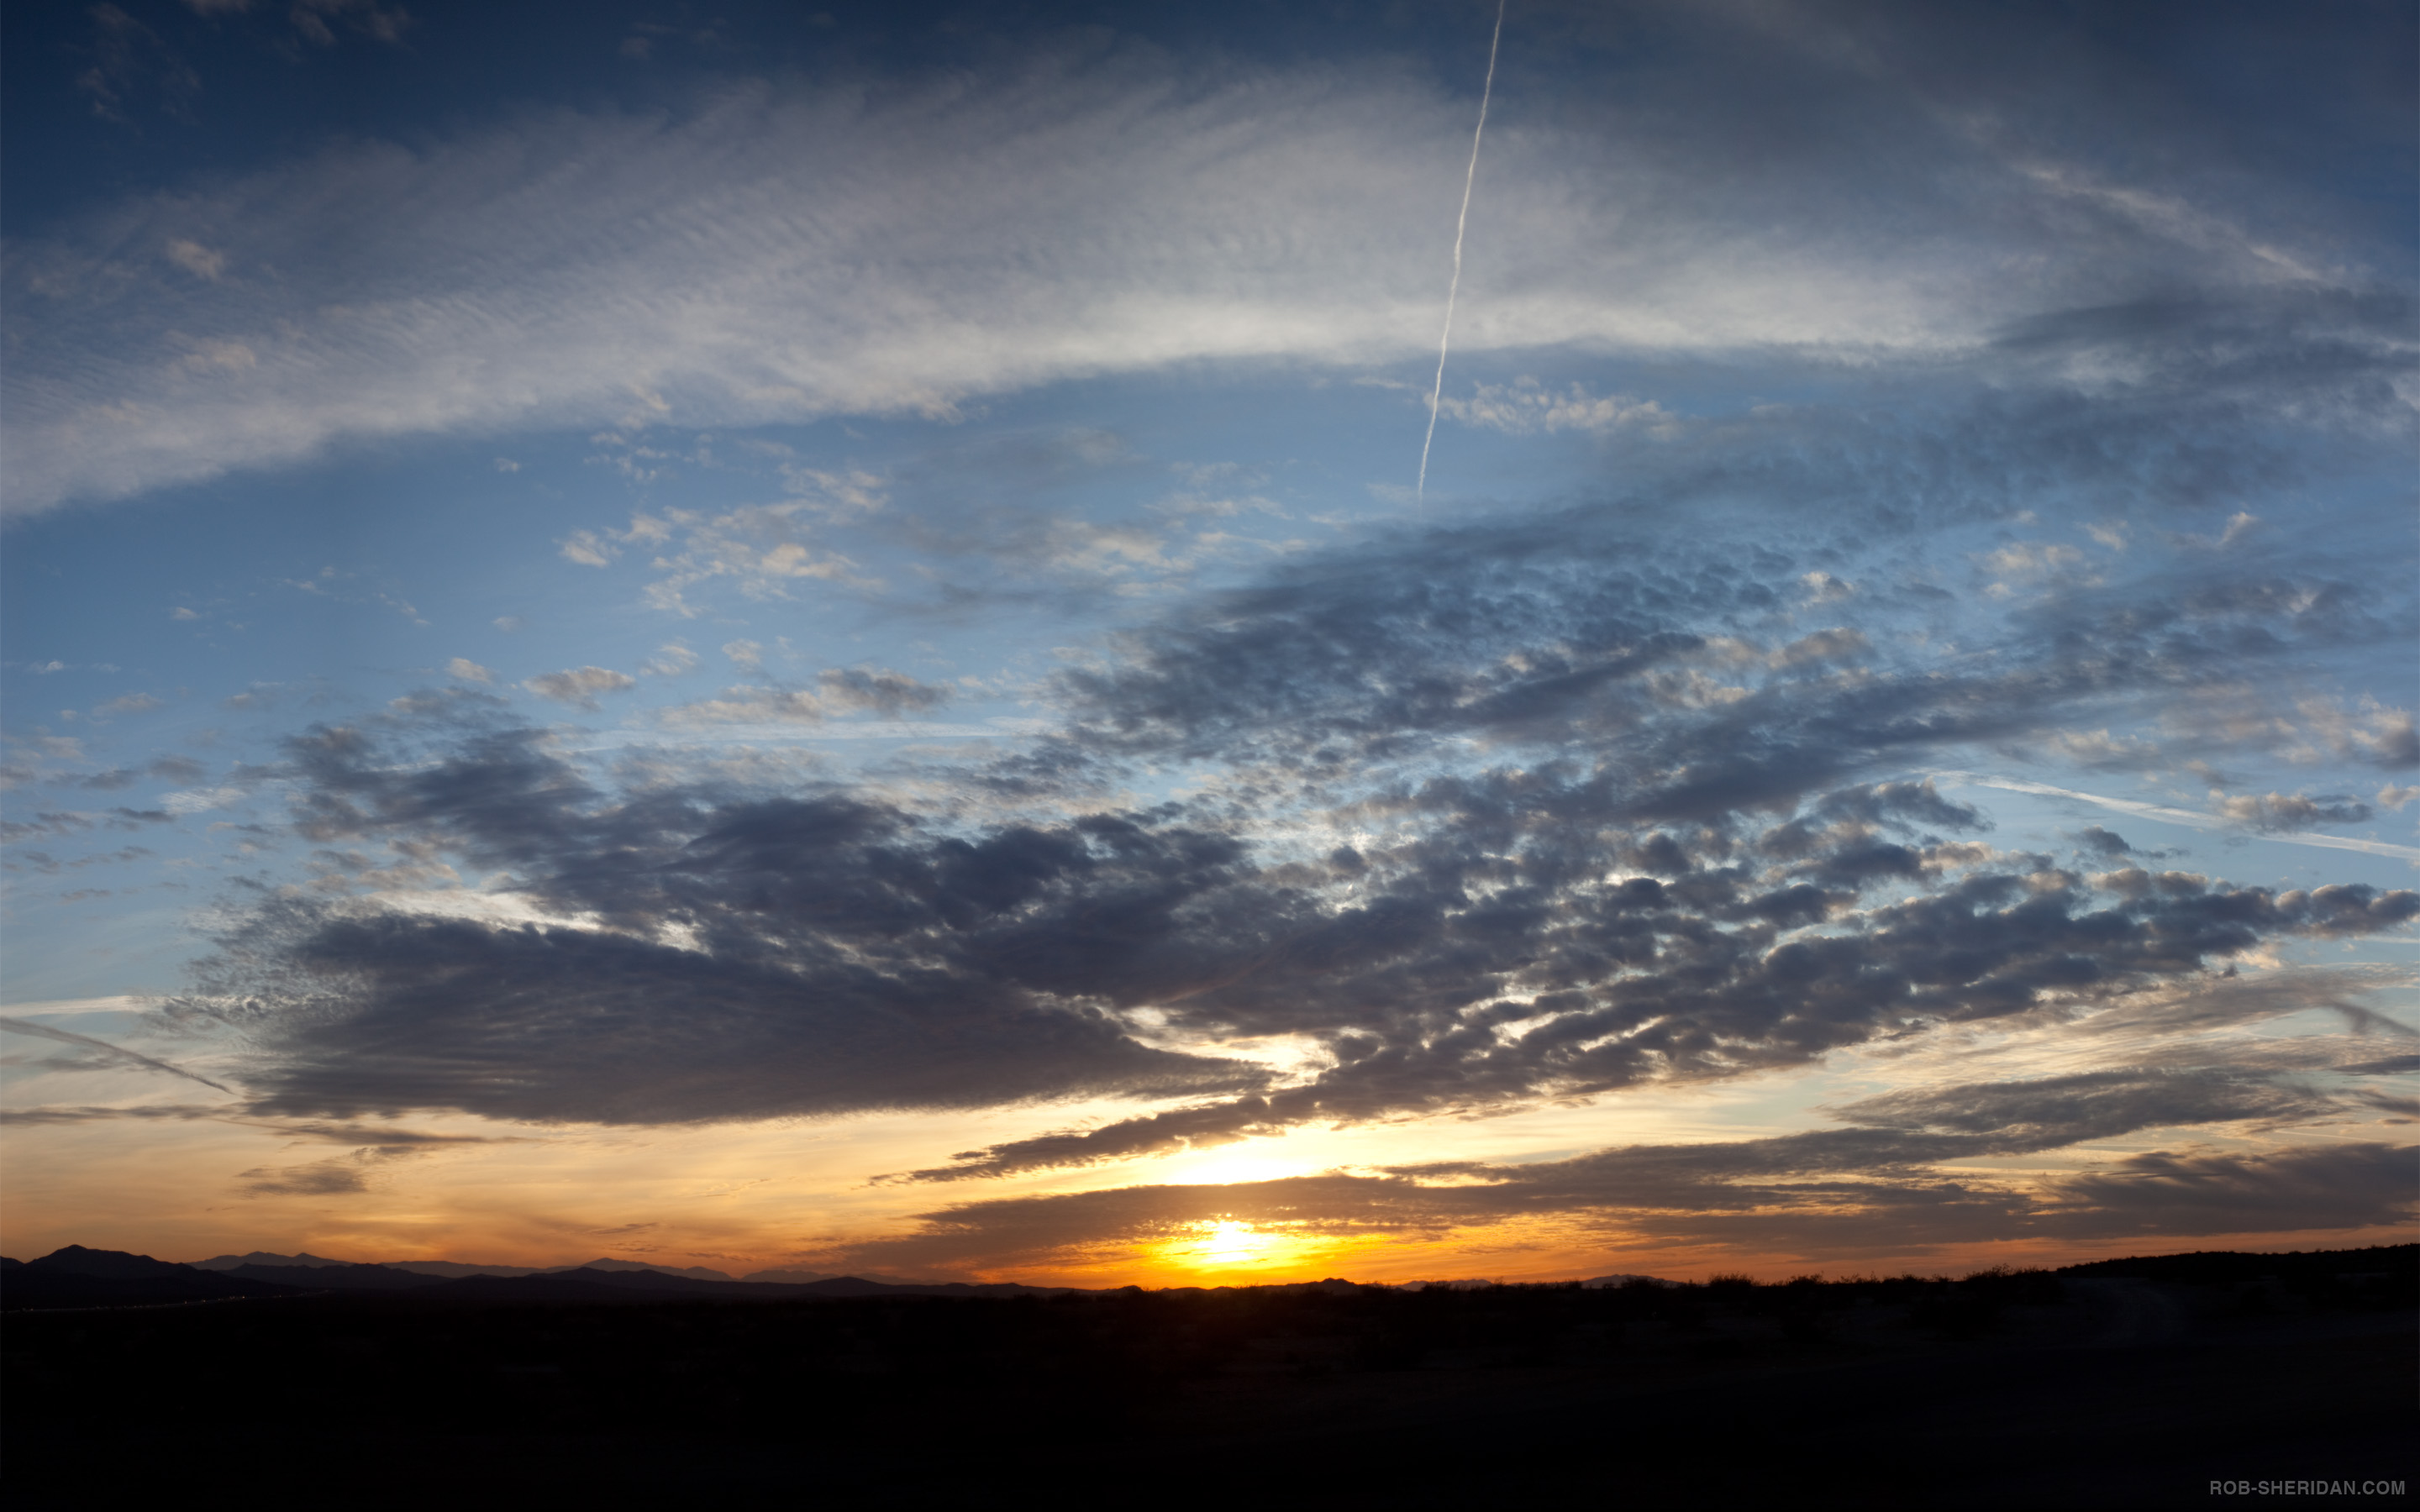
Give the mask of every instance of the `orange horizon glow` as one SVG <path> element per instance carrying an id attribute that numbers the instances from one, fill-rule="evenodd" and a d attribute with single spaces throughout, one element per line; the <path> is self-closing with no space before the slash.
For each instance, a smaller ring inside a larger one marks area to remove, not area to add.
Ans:
<path id="1" fill-rule="evenodd" d="M 542 1254 L 502 1243 L 365 1245 L 302 1236 L 202 1246 L 150 1242 L 124 1234 L 88 1234 L 23 1245 L 0 1238 L 0 1251 L 23 1261 L 73 1242 L 183 1262 L 239 1253 L 308 1254 L 352 1263 L 431 1261 L 548 1268 L 608 1257 L 675 1267 L 706 1266 L 737 1277 L 765 1270 L 813 1270 L 897 1280 L 958 1281 L 1091 1288 L 1290 1285 L 1336 1278 L 1378 1285 L 1452 1280 L 1494 1280 L 1511 1284 L 1552 1284 L 1629 1273 L 1690 1283 L 1727 1273 L 1770 1283 L 1810 1274 L 1829 1279 L 1903 1274 L 1959 1276 L 1997 1266 L 2049 1269 L 2109 1258 L 2221 1250 L 2257 1253 L 2354 1249 L 2412 1242 L 2411 1233 L 2397 1226 L 2298 1232 L 1979 1242 L 1918 1254 L 1880 1251 L 1861 1257 L 1727 1251 L 1700 1245 L 1557 1252 L 1468 1236 L 1415 1242 L 1380 1235 L 1310 1235 L 1223 1218 L 1191 1224 L 1176 1235 L 1089 1263 L 901 1267 L 821 1264 L 782 1254 L 737 1255 L 601 1244 L 572 1254 Z"/>

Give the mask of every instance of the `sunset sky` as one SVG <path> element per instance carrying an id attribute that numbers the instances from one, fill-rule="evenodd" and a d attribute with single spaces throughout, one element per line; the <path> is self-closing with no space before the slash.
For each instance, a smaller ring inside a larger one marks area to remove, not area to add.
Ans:
<path id="1" fill-rule="evenodd" d="M 2301 1248 L 2408 1240 L 2419 1173 L 2415 526 L 2415 6 L 1510 2 L 1479 153 L 1425 490 L 1416 486 L 1496 8 L 1462 0 L 1194 6 L 118 0 L 5 14 L 5 1090 L 0 1246 L 561 1264 L 600 1255 L 714 1269 L 1078 1283 L 1947 1271 L 2198 1248 Z"/>

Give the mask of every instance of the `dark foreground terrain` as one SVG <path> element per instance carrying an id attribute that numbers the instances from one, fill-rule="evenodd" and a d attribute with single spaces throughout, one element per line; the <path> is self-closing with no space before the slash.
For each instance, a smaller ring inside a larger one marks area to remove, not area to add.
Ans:
<path id="1" fill-rule="evenodd" d="M 790 1294 L 764 1302 L 553 1277 L 551 1292 L 361 1286 L 311 1292 L 263 1281 L 247 1296 L 163 1303 L 36 1296 L 7 1270 L 5 1487 L 17 1506 L 109 1504 L 142 1491 L 185 1500 L 309 1498 L 351 1505 L 914 1504 L 1039 1494 L 1061 1504 L 1493 1505 L 1519 1496 L 1585 1497 L 1590 1505 L 1965 1506 L 2272 1505 L 2298 1497 L 2211 1494 L 2211 1481 L 2415 1482 L 2420 1245 L 2328 1254 L 2168 1257 L 1966 1279 L 1396 1290 L 1329 1282 L 1309 1287 L 1040 1296 Z M 2356 1492 L 2325 1501 L 2376 1504 L 2405 1498 Z"/>

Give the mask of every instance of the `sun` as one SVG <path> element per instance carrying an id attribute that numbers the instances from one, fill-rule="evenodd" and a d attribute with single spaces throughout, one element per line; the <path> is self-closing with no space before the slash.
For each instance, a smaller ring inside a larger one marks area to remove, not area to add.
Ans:
<path id="1" fill-rule="evenodd" d="M 1273 1237 L 1256 1231 L 1249 1224 L 1233 1220 L 1215 1220 L 1197 1224 L 1190 1241 L 1179 1241 L 1171 1257 L 1182 1263 L 1202 1268 L 1246 1264 L 1264 1257 L 1273 1245 Z"/>

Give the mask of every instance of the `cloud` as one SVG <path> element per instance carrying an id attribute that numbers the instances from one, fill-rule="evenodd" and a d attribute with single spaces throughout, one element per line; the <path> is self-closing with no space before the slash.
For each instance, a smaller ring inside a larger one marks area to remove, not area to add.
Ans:
<path id="1" fill-rule="evenodd" d="M 970 792 L 1019 779 L 1060 752 L 1201 748 L 1244 764 L 1275 750 L 1324 784 L 1327 747 L 1372 752 L 1455 732 L 1597 745 L 1597 764 L 1489 767 L 1360 789 L 1315 822 L 1373 832 L 1326 852 L 1256 841 L 1222 801 L 967 825 L 842 790 L 747 792 L 723 779 L 602 787 L 535 733 L 444 716 L 301 735 L 288 744 L 296 830 L 319 846 L 382 841 L 512 874 L 540 923 L 276 903 L 230 937 L 202 1007 L 231 1003 L 266 1057 L 248 1075 L 269 1107 L 289 1114 L 451 1105 L 499 1117 L 679 1121 L 898 1106 L 969 1106 L 1106 1091 L 1193 1103 L 973 1152 L 925 1179 L 1000 1174 L 1193 1149 L 1292 1126 L 1469 1112 L 1807 1064 L 1837 1049 L 1949 1025 L 2109 1010 L 2286 937 L 2357 937 L 2420 918 L 2420 894 L 2353 884 L 2281 890 L 2126 868 L 2093 879 L 1937 833 L 1979 829 L 1985 817 L 1920 780 L 1816 784 L 1902 739 L 1954 739 L 1971 709 L 1995 733 L 2022 718 L 2036 671 L 2004 668 L 1983 694 L 1926 671 L 1902 684 L 1770 656 L 1747 698 L 1710 703 L 1676 695 L 1671 671 L 1709 642 L 1632 623 L 1639 606 L 1594 573 L 1552 623 L 1567 650 L 1513 658 L 1465 622 L 1453 657 L 1395 615 L 1346 616 L 1360 652 L 1331 674 L 1369 679 L 1306 709 L 1224 646 L 1261 644 L 1238 603 L 1209 625 L 1139 644 L 1124 675 L 1085 674 L 1069 685 L 1089 722 L 957 780 Z M 1231 1037 L 1305 1036 L 1325 1058 L 1296 1077 L 1273 1079 L 1217 1053 Z M 1280 594 L 1295 633 L 1268 641 L 1315 688 L 1329 671 L 1302 647 L 1301 597 Z M 876 707 L 917 685 L 869 671 L 825 684 Z M 1496 584 L 1494 605 L 1514 630 L 1540 613 Z M 1216 667 L 1170 703 L 1177 670 L 1217 651 Z M 1445 603 L 1450 574 L 1426 579 L 1427 613 Z M 1618 653 L 1588 653 L 1592 615 Z"/>
<path id="2" fill-rule="evenodd" d="M 1851 1102 L 1830 1110 L 1842 1121 L 1870 1128 L 1994 1136 L 1983 1154 L 2057 1148 L 2148 1129 L 2249 1120 L 2266 1123 L 2304 1121 L 2333 1111 L 2334 1099 L 2304 1087 L 2231 1070 L 2132 1068 L 2040 1079 L 1908 1089 Z"/>
<path id="3" fill-rule="evenodd" d="M 2133 1231 L 2170 1234 L 2352 1227 L 2411 1223 L 2414 1202 L 2409 1173 L 2419 1150 L 2364 1143 L 2282 1150 L 2262 1154 L 2148 1152 L 2128 1157 L 2110 1168 L 2055 1180 L 2051 1190 L 2067 1208 L 2049 1227 L 2062 1233 Z"/>
<path id="4" fill-rule="evenodd" d="M 953 690 L 891 670 L 861 669 L 829 669 L 818 675 L 815 690 L 744 686 L 727 689 L 721 698 L 694 701 L 664 711 L 662 718 L 670 726 L 813 724 L 835 716 L 872 712 L 887 719 L 931 712 L 949 702 Z M 722 648 L 735 662 L 750 670 L 759 669 L 761 648 L 753 642 L 736 642 Z"/>
<path id="5" fill-rule="evenodd" d="M 2122 857 L 2133 854 L 2133 847 L 2120 836 L 2099 825 L 2087 825 L 2074 836 L 2080 847 L 2104 858 Z"/>
<path id="6" fill-rule="evenodd" d="M 2004 335 L 2021 364 L 2120 352 L 2157 378 L 2086 400 L 2066 378 L 2003 389 L 1929 378 L 1894 408 L 1780 407 L 1671 438 L 1597 497 L 1308 551 L 1129 625 L 1040 688 L 1058 717 L 1001 757 L 922 765 L 906 785 L 656 766 L 628 782 L 481 710 L 414 709 L 294 738 L 284 768 L 298 834 L 323 848 L 393 846 L 513 881 L 527 926 L 369 904 L 271 906 L 233 934 L 202 1000 L 252 1005 L 256 1088 L 289 1114 L 448 1105 L 505 1117 L 675 1121 L 1125 1094 L 1162 1103 L 1096 1126 L 1005 1142 L 911 1175 L 953 1180 L 1150 1156 L 1313 1124 L 1467 1115 L 1812 1065 L 1838 1051 L 1962 1025 L 2082 1020 L 2216 992 L 2211 976 L 2282 941 L 2399 931 L 2420 912 L 2414 893 L 2351 883 L 2279 889 L 2127 865 L 2091 875 L 1983 843 L 1990 817 L 1947 789 L 1958 764 L 2129 721 L 2239 741 L 2215 706 L 2292 709 L 2309 666 L 2402 644 L 2408 614 L 2344 563 L 2282 542 L 2256 556 L 2140 543 L 2100 580 L 2008 602 L 1937 587 L 1968 581 L 1973 532 L 2010 517 L 2012 457 L 2040 495 L 2075 489 L 2104 520 L 2111 455 L 2155 503 L 2218 475 L 2248 489 L 2276 475 L 2239 423 L 2263 379 L 2212 377 L 2241 350 L 2335 349 L 2311 332 L 2335 305 L 2302 294 L 2220 304 L 2097 310 Z M 891 669 L 829 669 L 805 687 L 772 682 L 761 643 L 735 639 L 723 654 L 761 681 L 664 713 L 669 725 L 768 724 L 929 711 L 944 690 Z M 811 559 L 843 504 L 821 497 L 710 516 L 642 512 L 600 540 L 743 581 L 783 544 Z M 1226 1044 L 1281 1034 L 1313 1048 L 1299 1072 L 1238 1067 Z M 581 700 L 636 680 L 593 668 L 612 684 L 530 689 Z M 2088 799 L 2024 778 L 1962 780 Z"/>
<path id="7" fill-rule="evenodd" d="M 190 790 L 167 793 L 162 795 L 161 807 L 169 813 L 179 817 L 224 807 L 240 800 L 247 795 L 243 787 L 230 785 L 208 790 Z"/>
<path id="8" fill-rule="evenodd" d="M 164 255 L 172 263 L 204 280 L 216 282 L 225 270 L 226 261 L 225 255 L 190 239 L 172 237 L 165 244 Z"/>
<path id="9" fill-rule="evenodd" d="M 240 1173 L 245 1195 L 252 1196 L 337 1196 L 363 1194 L 371 1190 L 371 1179 L 383 1166 L 398 1160 L 413 1159 L 426 1151 L 413 1145 L 381 1145 L 354 1149 L 350 1154 L 293 1166 L 256 1168 Z"/>
<path id="10" fill-rule="evenodd" d="M 2323 795 L 2318 798 L 2298 795 L 2290 795 L 2273 793 L 2264 795 L 2214 795 L 2214 807 L 2223 817 L 2262 830 L 2299 830 L 2318 825 L 2357 824 L 2370 819 L 2373 811 L 2368 805 L 2346 795 Z"/>
<path id="11" fill-rule="evenodd" d="M 1477 384 L 1470 398 L 1448 398 L 1440 401 L 1441 413 L 1468 424 L 1520 435 L 1574 430 L 1600 432 L 1632 427 L 1652 437 L 1677 434 L 1680 422 L 1654 401 L 1595 395 L 1576 381 L 1561 392 L 1548 390 L 1535 378 L 1525 378 L 1507 385 Z"/>
<path id="12" fill-rule="evenodd" d="M 978 396 L 1205 360 L 1408 364 L 1429 345 L 1446 225 L 1439 166 L 1460 161 L 1468 102 L 1395 65 L 1188 63 L 1091 35 L 1001 54 L 972 74 L 857 80 L 809 92 L 743 82 L 659 116 L 556 111 L 411 146 L 354 141 L 243 177 L 127 198 L 11 244 L 8 289 L 17 342 L 6 382 L 13 509 L 117 496 L 314 455 L 338 440 L 652 421 L 723 427 L 847 413 L 949 416 Z M 2160 41 L 2120 56 L 2095 34 L 2011 13 L 1955 39 L 1906 23 L 1848 90 L 1836 55 L 1722 10 L 1667 16 L 1666 68 L 1703 95 L 1734 75 L 1744 26 L 1769 71 L 1759 88 L 1794 125 L 1783 151 L 1748 122 L 1624 92 L 1561 95 L 1544 85 L 1493 130 L 1456 348 L 1471 354 L 1571 346 L 1669 354 L 1792 348 L 1855 359 L 1982 349 L 2105 389 L 2164 376 L 2095 357 L 2107 311 L 2201 289 L 2337 302 L 2338 370 L 2295 373 L 2312 413 L 2380 412 L 2344 375 L 2397 361 L 2394 238 L 2297 176 L 2265 168 L 2231 126 L 2236 104 L 2186 87 L 2061 89 L 2071 67 L 2138 79 Z M 1598 399 L 1479 397 L 1468 413 L 1481 424 L 1596 424 Z M 315 40 L 349 25 L 394 41 L 402 12 L 316 0 L 290 12 Z M 2137 142 L 2162 175 L 2150 185 L 2045 144 Z M 196 382 L 176 340 L 240 345 L 254 363 Z M 2320 156 L 2358 128 L 2320 108 L 2280 128 Z M 2307 59 L 2347 43 L 2277 23 L 2263 31 L 2265 55 Z M 126 264 L 125 247 L 200 248 L 159 276 Z M 1979 32 L 2007 38 L 1991 74 L 1963 67 Z M 108 109 L 132 75 L 97 70 L 91 88 Z"/>
<path id="13" fill-rule="evenodd" d="M 88 97 L 94 116 L 125 126 L 132 125 L 132 113 L 141 105 L 152 105 L 179 122 L 190 120 L 189 104 L 201 86 L 199 75 L 153 31 L 115 4 L 93 5 L 86 13 L 93 23 L 89 50 L 93 64 L 75 77 L 75 86 Z"/>
<path id="14" fill-rule="evenodd" d="M 681 642 L 675 641 L 660 647 L 656 655 L 642 665 L 642 671 L 650 675 L 676 676 L 694 670 L 701 663 L 698 655 Z"/>
<path id="15" fill-rule="evenodd" d="M 1211 1222 L 1242 1223 L 1264 1234 L 1333 1238 L 1445 1237 L 1454 1231 L 1544 1223 L 1633 1243 L 1739 1243 L 1807 1254 L 1915 1253 L 1945 1244 L 2042 1236 L 2065 1239 L 2257 1233 L 2406 1223 L 2413 1205 L 2408 1168 L 2415 1150 L 2366 1143 L 2249 1155 L 2147 1153 L 2039 1182 L 1933 1171 L 1931 1163 L 1982 1150 L 1990 1141 L 1846 1130 L 1727 1143 L 1620 1147 L 1565 1160 L 1516 1165 L 1442 1163 L 1371 1174 L 1338 1172 L 1254 1182 L 1133 1187 L 954 1203 L 919 1215 L 909 1232 L 842 1247 L 826 1263 L 917 1266 L 1032 1264 L 1178 1239 Z"/>
<path id="16" fill-rule="evenodd" d="M 852 712 L 870 712 L 895 718 L 904 714 L 931 712 L 947 703 L 953 695 L 948 687 L 921 682 L 907 674 L 883 669 L 830 669 L 818 675 L 823 701 L 829 707 Z"/>
<path id="17" fill-rule="evenodd" d="M 333 47 L 338 42 L 338 26 L 349 34 L 389 45 L 399 45 L 415 22 L 404 8 L 380 6 L 373 0 L 298 0 L 287 12 L 288 23 L 308 41 L 318 46 Z"/>
<path id="18" fill-rule="evenodd" d="M 522 686 L 541 697 L 593 712 L 598 709 L 597 695 L 625 691 L 636 686 L 636 679 L 626 673 L 593 666 L 543 674 L 525 680 Z"/>
<path id="19" fill-rule="evenodd" d="M 1947 771 L 1936 774 L 1942 779 L 2071 799 L 2196 828 L 2214 828 L 2227 822 L 2226 816 L 2054 786 L 2027 779 L 1978 773 Z M 2420 861 L 2420 848 L 2370 841 L 2288 830 L 2271 831 L 2272 838 L 2319 848 L 2350 850 Z M 2244 812 L 2255 815 L 2260 810 L 2247 808 Z"/>
<path id="20" fill-rule="evenodd" d="M 490 670 L 477 663 L 462 657 L 454 657 L 446 665 L 446 674 L 458 680 L 487 684 L 492 682 L 494 674 Z"/>
<path id="21" fill-rule="evenodd" d="M 66 810 L 36 811 L 32 818 L 0 821 L 0 839 L 11 842 L 82 833 L 90 829 L 94 822 L 89 816 L 81 812 Z"/>
<path id="22" fill-rule="evenodd" d="M 673 728 L 749 725 L 811 724 L 822 721 L 830 712 L 823 699 L 804 689 L 785 689 L 743 686 L 726 689 L 722 697 L 694 701 L 664 710 L 660 718 Z"/>
<path id="23" fill-rule="evenodd" d="M 143 1120 L 190 1120 L 225 1118 L 226 1106 L 177 1105 L 153 1103 L 129 1106 L 49 1106 L 0 1109 L 0 1124 L 40 1126 L 127 1119 Z"/>

